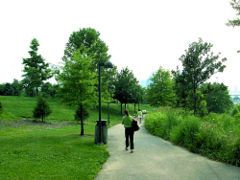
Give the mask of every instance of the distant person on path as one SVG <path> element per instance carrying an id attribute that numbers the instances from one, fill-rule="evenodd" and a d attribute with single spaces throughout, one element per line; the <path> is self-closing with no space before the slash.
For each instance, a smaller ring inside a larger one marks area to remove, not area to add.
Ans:
<path id="1" fill-rule="evenodd" d="M 125 140 L 126 146 L 126 150 L 128 150 L 129 144 L 129 138 L 130 140 L 130 147 L 131 151 L 129 152 L 133 153 L 134 147 L 134 131 L 132 129 L 132 123 L 133 117 L 131 116 L 130 115 L 128 110 L 126 110 L 124 111 L 125 115 L 124 117 L 123 115 L 122 122 L 123 126 L 124 124 L 125 130 L 125 134 L 126 142 Z"/>
<path id="2" fill-rule="evenodd" d="M 138 111 L 137 115 L 138 114 L 139 123 L 141 124 L 142 116 L 142 112 L 139 108 Z"/>

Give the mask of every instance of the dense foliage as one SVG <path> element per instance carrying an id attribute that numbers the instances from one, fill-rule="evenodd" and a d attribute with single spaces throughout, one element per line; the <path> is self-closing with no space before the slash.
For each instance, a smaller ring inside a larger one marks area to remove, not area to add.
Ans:
<path id="1" fill-rule="evenodd" d="M 152 76 L 150 79 L 152 83 L 147 87 L 147 100 L 151 105 L 156 106 L 170 106 L 174 104 L 175 102 L 175 93 L 173 88 L 174 86 L 174 82 L 169 71 L 164 70 L 161 66 L 158 71 L 152 75 Z"/>
<path id="2" fill-rule="evenodd" d="M 205 99 L 206 99 L 207 107 L 208 112 L 223 113 L 227 112 L 232 109 L 233 105 L 233 103 L 229 94 L 228 88 L 222 83 L 212 83 L 214 84 L 208 83 L 206 83 L 201 86 L 201 90 L 203 94 Z"/>
<path id="3" fill-rule="evenodd" d="M 201 84 L 202 84 L 207 80 L 214 74 L 217 72 L 223 72 L 225 65 L 223 65 L 223 62 L 226 61 L 226 58 L 219 60 L 220 53 L 216 55 L 212 52 L 211 53 L 212 44 L 202 41 L 202 39 L 198 39 L 200 41 L 191 43 L 188 49 L 184 52 L 186 53 L 179 58 L 182 63 L 183 68 L 182 72 L 181 70 L 173 71 L 176 80 L 176 84 L 182 84 L 180 85 L 176 85 L 176 92 L 181 88 L 180 92 L 184 93 L 182 94 L 177 93 L 178 97 L 176 98 L 180 99 L 188 97 L 188 102 L 180 100 L 180 102 L 185 103 L 183 106 L 188 108 L 194 111 L 194 114 L 197 114 L 197 109 L 198 103 L 201 103 L 201 101 L 198 101 L 197 92 Z M 189 94 L 184 94 L 187 92 Z"/>
<path id="4" fill-rule="evenodd" d="M 9 96 L 17 96 L 21 95 L 22 89 L 22 83 L 15 79 L 14 79 L 12 83 L 6 83 L 0 84 L 0 95 Z"/>
<path id="5" fill-rule="evenodd" d="M 31 56 L 28 58 L 23 58 L 23 62 L 24 68 L 23 73 L 24 71 L 23 78 L 24 78 L 22 81 L 26 96 L 34 96 L 39 94 L 40 88 L 45 80 L 47 80 L 52 77 L 51 70 L 48 63 L 46 63 L 42 56 L 37 53 L 39 45 L 37 39 L 33 39 L 31 42 L 29 54 Z"/>
<path id="6" fill-rule="evenodd" d="M 83 54 L 82 55 L 80 50 L 76 50 L 76 51 L 73 55 L 73 57 L 69 60 L 65 60 L 64 66 L 63 66 L 61 71 L 57 78 L 60 85 L 60 92 L 65 102 L 71 105 L 75 105 L 85 109 L 96 103 L 96 85 L 95 87 L 96 81 L 96 75 L 95 71 L 91 71 L 90 69 L 91 63 L 91 59 Z M 83 115 L 80 116 L 81 122 L 81 126 L 82 130 L 80 131 L 84 132 L 83 127 Z"/>
<path id="7" fill-rule="evenodd" d="M 123 68 L 120 73 L 118 73 L 114 82 L 115 91 L 114 94 L 114 98 L 118 100 L 121 104 L 121 115 L 122 113 L 122 104 L 125 104 L 125 108 L 126 108 L 126 104 L 129 103 L 135 102 L 141 98 L 138 97 L 141 92 L 139 89 L 140 89 L 138 82 L 134 75 L 132 71 L 131 71 L 127 68 Z"/>
<path id="8" fill-rule="evenodd" d="M 39 96 L 38 99 L 37 105 L 34 110 L 33 113 L 33 117 L 36 118 L 41 118 L 42 122 L 44 122 L 46 117 L 51 114 L 51 110 L 48 104 L 45 99 L 41 96 Z"/>
<path id="9" fill-rule="evenodd" d="M 211 113 L 203 118 L 199 118 L 190 114 L 186 113 L 185 111 L 173 109 L 166 109 L 161 108 L 158 112 L 148 115 L 146 120 L 145 125 L 149 132 L 155 135 L 162 137 L 167 140 L 169 140 L 178 145 L 186 147 L 191 151 L 205 155 L 210 158 L 219 160 L 230 163 L 237 166 L 240 166 L 240 158 L 239 154 L 240 144 L 240 119 L 235 118 L 230 116 L 231 115 L 223 114 L 219 115 L 214 113 Z"/>

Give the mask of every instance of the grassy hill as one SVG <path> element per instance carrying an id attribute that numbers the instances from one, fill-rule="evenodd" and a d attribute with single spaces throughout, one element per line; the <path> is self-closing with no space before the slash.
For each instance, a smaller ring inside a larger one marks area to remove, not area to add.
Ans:
<path id="1" fill-rule="evenodd" d="M 90 110 L 90 116 L 85 122 L 85 136 L 81 137 L 80 135 L 80 126 L 73 121 L 74 119 L 75 108 L 67 106 L 56 99 L 49 99 L 47 100 L 53 113 L 47 118 L 47 123 L 41 123 L 33 122 L 32 114 L 37 102 L 37 98 L 0 96 L 0 100 L 3 106 L 3 112 L 0 116 L 0 179 L 85 179 L 93 179 L 101 168 L 102 164 L 105 162 L 109 155 L 106 150 L 106 146 L 99 146 L 94 144 L 94 136 L 96 121 L 98 118 L 98 109 Z M 110 126 L 121 122 L 120 108 L 120 104 L 110 104 L 110 118 L 111 122 Z M 102 119 L 107 119 L 107 105 L 103 103 L 102 112 Z M 131 104 L 128 108 L 133 112 L 133 107 Z M 148 106 L 143 106 L 144 109 L 149 109 Z"/>

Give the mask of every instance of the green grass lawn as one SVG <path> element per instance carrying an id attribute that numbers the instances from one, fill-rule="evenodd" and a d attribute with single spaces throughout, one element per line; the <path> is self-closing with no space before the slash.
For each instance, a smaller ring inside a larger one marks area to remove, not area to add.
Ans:
<path id="1" fill-rule="evenodd" d="M 32 113 L 37 101 L 36 98 L 0 96 L 0 100 L 3 106 L 3 113 L 0 117 L 0 179 L 85 179 L 94 179 L 109 155 L 105 145 L 101 146 L 94 144 L 94 136 L 96 120 L 98 119 L 98 109 L 90 110 L 90 116 L 85 122 L 84 131 L 85 129 L 85 136 L 80 137 L 80 126 L 73 121 L 75 109 L 73 107 L 69 107 L 56 100 L 52 99 L 47 100 L 53 113 L 47 118 L 47 123 L 37 123 L 32 121 Z M 120 104 L 111 104 L 110 107 L 110 126 L 117 124 L 121 122 L 120 108 Z M 107 119 L 107 106 L 103 102 L 102 113 L 102 119 Z M 133 112 L 133 106 L 129 105 L 130 112 Z M 145 109 L 149 109 L 149 106 L 141 106 Z"/>

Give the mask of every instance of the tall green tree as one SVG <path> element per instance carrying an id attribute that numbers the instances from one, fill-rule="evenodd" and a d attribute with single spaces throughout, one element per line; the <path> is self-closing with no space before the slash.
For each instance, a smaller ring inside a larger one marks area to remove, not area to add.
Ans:
<path id="1" fill-rule="evenodd" d="M 180 83 L 184 82 L 185 90 L 189 91 L 187 92 L 193 91 L 190 93 L 188 93 L 192 96 L 188 99 L 191 100 L 193 105 L 192 109 L 194 110 L 194 114 L 196 114 L 197 110 L 197 98 L 196 93 L 200 85 L 204 83 L 207 80 L 214 74 L 218 72 L 223 72 L 225 65 L 222 63 L 228 59 L 224 58 L 223 58 L 219 60 L 220 53 L 219 52 L 216 56 L 211 50 L 211 49 L 213 45 L 211 43 L 203 42 L 201 38 L 200 38 L 198 42 L 194 42 L 190 44 L 188 49 L 184 51 L 186 53 L 179 58 L 182 63 L 183 70 L 180 72 L 175 72 L 175 77 L 180 79 L 179 83 Z"/>
<path id="2" fill-rule="evenodd" d="M 77 31 L 72 33 L 70 36 L 65 48 L 64 52 L 63 61 L 71 61 L 71 59 L 76 50 L 80 50 L 80 54 L 83 54 L 88 57 L 91 61 L 91 65 L 89 68 L 93 71 L 97 72 L 97 67 L 98 63 L 104 63 L 110 59 L 110 55 L 108 53 L 108 47 L 104 41 L 100 39 L 100 33 L 94 29 L 92 28 L 82 28 Z M 108 92 L 108 88 L 110 83 L 109 79 L 111 79 L 111 77 L 114 71 L 114 69 L 106 69 L 102 68 L 101 71 L 102 82 L 106 82 L 107 83 L 102 83 L 101 87 L 103 94 L 104 97 L 109 97 L 110 95 Z M 115 71 L 116 73 L 116 69 L 115 67 Z"/>
<path id="3" fill-rule="evenodd" d="M 240 0 L 232 0 L 230 4 L 231 4 L 232 8 L 236 11 L 236 15 L 239 16 L 240 16 Z M 239 18 L 235 18 L 237 19 L 229 20 L 227 24 L 229 26 L 234 26 L 232 27 L 236 26 L 240 26 L 240 19 Z"/>
<path id="4" fill-rule="evenodd" d="M 138 81 L 137 80 L 134 76 L 133 72 L 131 71 L 126 67 L 127 68 L 123 68 L 120 73 L 117 74 L 114 84 L 115 90 L 114 94 L 114 98 L 118 100 L 121 104 L 121 115 L 122 113 L 122 105 L 125 104 L 125 108 L 126 108 L 126 104 L 129 103 L 133 102 L 136 94 L 136 86 L 138 85 Z"/>
<path id="5" fill-rule="evenodd" d="M 228 88 L 222 83 L 212 83 L 214 84 L 209 83 L 205 83 L 201 86 L 201 90 L 205 98 L 206 99 L 208 112 L 223 113 L 228 112 L 233 107 L 233 103 L 229 94 Z"/>
<path id="6" fill-rule="evenodd" d="M 23 58 L 23 62 L 24 68 L 23 73 L 24 71 L 23 78 L 23 85 L 26 91 L 26 95 L 29 96 L 39 95 L 38 94 L 40 88 L 44 81 L 52 77 L 51 70 L 48 63 L 46 63 L 42 56 L 38 54 L 38 50 L 39 44 L 38 40 L 34 38 L 31 42 L 30 49 L 32 49 L 28 52 L 30 56 L 29 58 Z"/>
<path id="7" fill-rule="evenodd" d="M 161 67 L 160 67 L 156 73 L 154 73 L 150 79 L 152 83 L 148 85 L 147 90 L 147 98 L 149 103 L 153 106 L 170 106 L 174 104 L 175 102 L 175 95 L 173 87 L 174 87 L 174 82 L 169 71 L 165 70 Z"/>
<path id="8" fill-rule="evenodd" d="M 95 86 L 97 79 L 94 77 L 96 77 L 96 73 L 95 71 L 91 71 L 90 68 L 92 60 L 79 49 L 75 51 L 75 52 L 70 60 L 65 60 L 65 62 L 57 78 L 58 83 L 59 81 L 61 95 L 65 102 L 72 105 L 76 105 L 77 107 L 84 108 L 85 110 L 95 102 L 96 102 L 96 86 Z M 84 115 L 80 115 L 82 116 L 79 116 L 81 121 L 81 132 L 84 132 L 83 119 L 84 121 Z M 80 112 L 84 113 L 83 109 L 82 111 Z M 83 135 L 83 133 L 80 134 Z"/>

